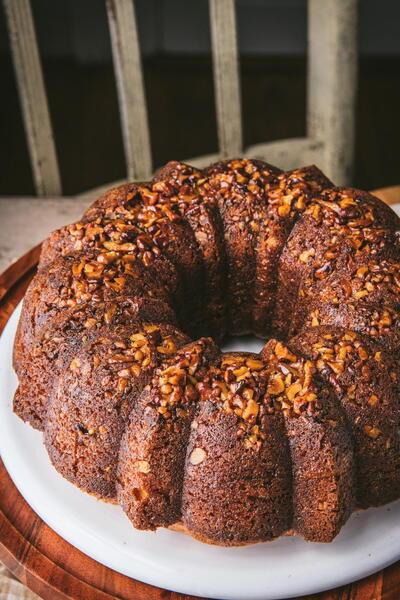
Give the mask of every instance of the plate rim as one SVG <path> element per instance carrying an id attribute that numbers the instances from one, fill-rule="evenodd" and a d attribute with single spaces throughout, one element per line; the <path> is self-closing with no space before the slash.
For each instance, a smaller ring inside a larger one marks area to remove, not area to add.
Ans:
<path id="1" fill-rule="evenodd" d="M 245 598 L 257 600 L 271 598 L 276 600 L 300 595 L 317 593 L 324 590 L 346 584 L 367 576 L 391 564 L 400 558 L 400 548 L 397 548 L 395 555 L 386 556 L 372 566 L 362 568 L 351 574 L 342 574 L 338 578 L 337 573 L 332 579 L 323 583 L 318 582 L 318 578 L 314 578 L 314 585 L 302 586 L 297 581 L 295 590 L 287 588 L 281 593 L 274 591 L 273 596 L 265 594 L 265 589 L 252 593 L 246 589 L 246 593 L 235 594 L 230 593 L 226 596 L 218 590 L 201 588 L 194 589 L 192 585 L 169 585 L 164 578 L 143 577 L 143 574 L 126 572 L 113 562 L 103 560 L 104 556 L 100 556 L 95 552 L 91 552 L 76 543 L 75 537 L 71 537 L 58 523 L 53 521 L 43 510 L 28 498 L 15 479 L 15 474 L 6 452 L 4 457 L 4 446 L 0 441 L 0 453 L 4 461 L 5 467 L 17 488 L 28 503 L 44 522 L 64 539 L 95 560 L 108 567 L 118 572 L 148 584 L 162 588 L 166 588 L 180 593 L 210 597 L 226 597 L 235 600 Z M 16 324 L 19 310 L 18 306 L 10 318 L 0 339 L 0 359 L 3 355 L 3 347 L 4 341 L 9 336 L 13 337 L 12 329 Z M 31 429 L 28 425 L 21 423 L 21 427 Z M 176 535 L 183 535 L 175 532 L 169 532 Z M 78 493 L 84 495 L 78 489 Z"/>

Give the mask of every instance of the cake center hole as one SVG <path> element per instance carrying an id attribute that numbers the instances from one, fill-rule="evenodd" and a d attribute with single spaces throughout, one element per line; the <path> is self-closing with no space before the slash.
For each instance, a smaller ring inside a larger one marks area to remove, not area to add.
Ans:
<path id="1" fill-rule="evenodd" d="M 252 335 L 245 335 L 243 336 L 229 336 L 225 337 L 222 341 L 221 346 L 222 351 L 227 352 L 232 352 L 234 351 L 259 353 L 267 341 Z"/>

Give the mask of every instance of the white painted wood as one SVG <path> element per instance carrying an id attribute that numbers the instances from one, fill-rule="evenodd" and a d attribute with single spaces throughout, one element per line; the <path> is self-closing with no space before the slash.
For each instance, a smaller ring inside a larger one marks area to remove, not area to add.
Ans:
<path id="1" fill-rule="evenodd" d="M 264 160 L 278 166 L 285 170 L 287 170 L 314 163 L 319 165 L 323 142 L 309 138 L 289 138 L 291 139 L 280 140 L 253 145 L 244 149 L 241 154 L 243 157 Z M 185 160 L 188 163 L 200 168 L 207 166 L 211 163 L 216 161 L 221 160 L 222 156 L 218 154 L 211 154 Z"/>
<path id="2" fill-rule="evenodd" d="M 122 179 L 86 190 L 86 191 L 75 196 L 80 199 L 90 198 L 96 198 L 103 194 L 110 189 L 124 184 L 131 180 L 128 179 Z M 185 159 L 184 162 L 198 168 L 202 168 L 208 166 L 208 165 L 221 159 L 222 157 L 218 154 L 214 153 L 197 157 Z M 147 178 L 150 179 L 151 177 Z"/>
<path id="3" fill-rule="evenodd" d="M 218 131 L 219 153 L 222 157 L 231 157 L 241 155 L 242 148 L 241 101 L 236 27 L 235 8 L 235 0 L 210 0 L 209 5 L 215 94 L 216 111 Z"/>
<path id="4" fill-rule="evenodd" d="M 357 0 L 309 0 L 308 136 L 259 144 L 242 149 L 240 86 L 234 0 L 209 0 L 219 146 L 219 152 L 187 160 L 199 168 L 219 159 L 241 155 L 266 160 L 286 170 L 315 162 L 338 184 L 350 183 L 354 141 L 354 106 L 356 85 L 357 39 Z M 13 54 L 36 187 L 39 195 L 57 195 L 61 193 L 60 178 L 31 10 L 29 0 L 4 0 L 10 34 Z M 143 180 L 151 177 L 152 169 L 149 131 L 139 45 L 133 0 L 106 0 L 112 43 L 127 165 L 127 180 Z M 100 194 L 113 185 L 121 185 L 124 180 L 90 190 L 80 195 L 81 198 Z"/>
<path id="5" fill-rule="evenodd" d="M 256 144 L 245 149 L 244 156 L 248 158 L 259 159 L 264 160 L 284 170 L 288 170 L 311 164 L 320 164 L 320 157 L 323 146 L 322 142 L 307 138 L 288 138 L 290 139 L 279 140 L 266 143 Z"/>
<path id="6" fill-rule="evenodd" d="M 212 163 L 221 160 L 225 157 L 220 154 L 216 153 L 212 153 L 210 154 L 204 155 L 197 157 L 192 157 L 184 160 L 184 162 L 198 168 L 203 168 L 208 166 Z"/>
<path id="7" fill-rule="evenodd" d="M 92 198 L 97 198 L 109 190 L 113 188 L 118 187 L 132 180 L 124 179 L 123 180 L 119 180 L 98 186 L 94 188 L 90 188 L 90 189 L 77 195 L 76 194 L 76 198 L 83 200 L 87 198 L 91 199 Z"/>
<path id="8" fill-rule="evenodd" d="M 150 177 L 152 170 L 152 165 L 149 130 L 144 87 L 135 11 L 134 12 L 133 0 L 106 0 L 107 11 L 112 43 L 112 49 L 120 109 L 128 179 L 144 179 Z"/>
<path id="9" fill-rule="evenodd" d="M 286 170 L 314 163 L 319 164 L 319 160 L 323 143 L 306 138 L 292 138 L 294 139 L 281 140 L 254 145 L 247 148 L 241 154 L 246 158 L 251 158 L 265 160 Z M 198 168 L 203 168 L 223 158 L 220 154 L 215 153 L 186 159 L 183 162 L 190 164 Z M 91 189 L 77 196 L 79 199 L 98 197 L 109 189 L 127 183 L 127 180 L 120 180 Z"/>
<path id="10" fill-rule="evenodd" d="M 12 53 L 23 116 L 35 185 L 38 195 L 53 196 L 61 194 L 61 184 L 56 152 L 45 89 L 37 43 L 33 18 L 29 0 L 3 0 L 5 9 L 10 37 Z"/>
<path id="11" fill-rule="evenodd" d="M 308 101 L 308 135 L 314 139 L 323 141 L 323 151 L 318 161 L 320 166 L 337 185 L 345 185 L 351 182 L 354 147 L 355 98 L 357 77 L 357 0 L 309 0 Z"/>

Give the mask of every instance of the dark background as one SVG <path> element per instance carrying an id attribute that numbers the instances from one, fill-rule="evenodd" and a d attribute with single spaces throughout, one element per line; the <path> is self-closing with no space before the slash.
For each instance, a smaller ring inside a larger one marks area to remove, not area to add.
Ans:
<path id="1" fill-rule="evenodd" d="M 107 21 L 104 0 L 31 0 L 33 8 L 65 194 L 74 194 L 125 177 L 125 167 Z M 215 152 L 217 147 L 207 0 L 136 0 L 151 132 L 154 165 L 158 166 L 170 159 L 180 159 Z M 245 145 L 305 134 L 307 0 L 236 0 L 241 66 L 242 104 Z M 366 189 L 400 183 L 400 0 L 360 0 L 359 79 L 356 112 L 356 157 L 353 184 Z M 0 7 L 0 132 L 0 195 L 31 195 L 34 191 L 3 11 Z"/>

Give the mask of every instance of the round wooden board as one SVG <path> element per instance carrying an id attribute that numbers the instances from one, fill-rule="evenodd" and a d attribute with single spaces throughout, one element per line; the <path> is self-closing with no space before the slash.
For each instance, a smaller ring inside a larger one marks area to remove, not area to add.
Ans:
<path id="1" fill-rule="evenodd" d="M 160 589 L 129 578 L 104 566 L 85 555 L 61 538 L 42 521 L 24 500 L 11 480 L 0 459 L 0 560 L 13 572 L 16 577 L 45 600 L 166 600 L 191 600 L 192 597 Z M 334 590 L 308 596 L 307 600 L 400 600 L 400 561 L 386 569 L 362 580 Z M 22 298 L 35 270 L 41 247 L 37 246 L 8 268 L 0 277 L 0 332 L 2 331 L 14 309 Z M 385 190 L 379 190 L 379 196 L 389 203 L 400 202 L 400 187 L 390 188 L 390 194 L 386 195 Z"/>

